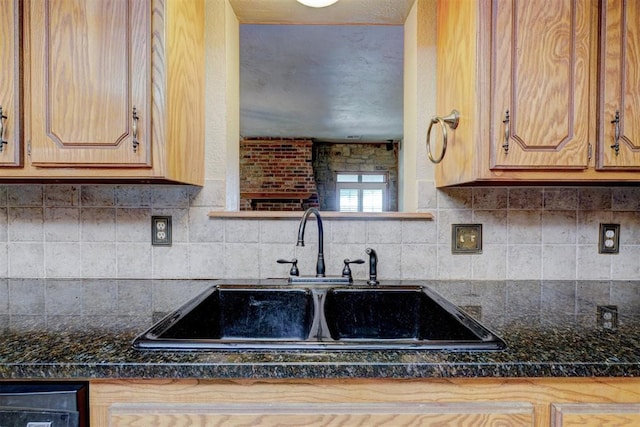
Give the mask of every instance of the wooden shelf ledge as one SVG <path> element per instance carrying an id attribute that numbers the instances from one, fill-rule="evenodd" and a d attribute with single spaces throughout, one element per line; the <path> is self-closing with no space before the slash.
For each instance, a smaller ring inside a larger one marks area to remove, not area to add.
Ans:
<path id="1" fill-rule="evenodd" d="M 391 212 L 369 213 L 353 213 L 329 211 L 321 211 L 320 213 L 323 219 L 342 220 L 434 220 L 433 214 L 428 212 Z M 213 211 L 208 214 L 209 218 L 228 219 L 299 219 L 303 216 L 303 211 Z"/>

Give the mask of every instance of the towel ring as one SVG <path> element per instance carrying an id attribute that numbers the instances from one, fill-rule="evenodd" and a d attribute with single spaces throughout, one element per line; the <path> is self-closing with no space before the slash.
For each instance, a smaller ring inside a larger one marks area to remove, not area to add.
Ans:
<path id="1" fill-rule="evenodd" d="M 448 135 L 445 123 L 452 129 L 456 129 L 459 122 L 459 112 L 454 109 L 449 115 L 444 117 L 434 116 L 431 120 L 428 130 L 426 140 L 427 153 L 429 158 L 432 163 L 437 164 L 442 161 L 446 152 L 448 139 Z M 431 151 L 430 139 L 432 127 L 437 123 L 441 124 L 443 139 L 442 147 L 442 151 L 436 159 Z"/>

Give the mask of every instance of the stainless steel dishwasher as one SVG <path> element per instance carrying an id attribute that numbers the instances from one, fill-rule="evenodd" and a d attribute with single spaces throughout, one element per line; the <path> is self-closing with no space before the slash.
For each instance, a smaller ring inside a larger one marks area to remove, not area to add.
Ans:
<path id="1" fill-rule="evenodd" d="M 2 381 L 0 385 L 0 427 L 88 427 L 88 382 L 6 382 Z"/>

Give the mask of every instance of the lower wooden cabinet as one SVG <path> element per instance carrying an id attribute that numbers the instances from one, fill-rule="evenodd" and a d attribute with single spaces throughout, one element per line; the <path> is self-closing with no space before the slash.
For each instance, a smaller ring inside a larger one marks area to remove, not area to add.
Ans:
<path id="1" fill-rule="evenodd" d="M 640 426 L 640 378 L 584 379 L 481 379 L 367 380 L 225 381 L 167 380 L 94 380 L 90 387 L 91 426 L 171 426 L 178 425 L 201 426 L 394 426 L 558 426 L 596 425 Z"/>

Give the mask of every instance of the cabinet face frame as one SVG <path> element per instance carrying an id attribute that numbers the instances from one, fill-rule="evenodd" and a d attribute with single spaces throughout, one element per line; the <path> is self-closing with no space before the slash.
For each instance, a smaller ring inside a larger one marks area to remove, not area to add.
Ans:
<path id="1" fill-rule="evenodd" d="M 3 139 L 7 143 L 2 145 L 0 155 L 0 167 L 22 167 L 22 87 L 21 83 L 22 75 L 22 56 L 21 52 L 22 42 L 22 0 L 0 0 L 0 68 L 3 72 L 0 81 L 0 105 L 2 109 L 2 115 L 6 117 L 2 119 L 2 123 L 4 131 Z"/>
<path id="2" fill-rule="evenodd" d="M 147 0 L 127 2 L 104 3 L 98 2 L 56 3 L 48 1 L 30 2 L 27 21 L 30 53 L 30 121 L 29 130 L 30 156 L 32 164 L 39 167 L 81 166 L 102 167 L 151 167 L 151 3 Z"/>
<path id="3" fill-rule="evenodd" d="M 600 12 L 599 72 L 598 127 L 598 152 L 596 168 L 600 170 L 640 170 L 640 6 L 636 0 L 603 0 Z"/>

